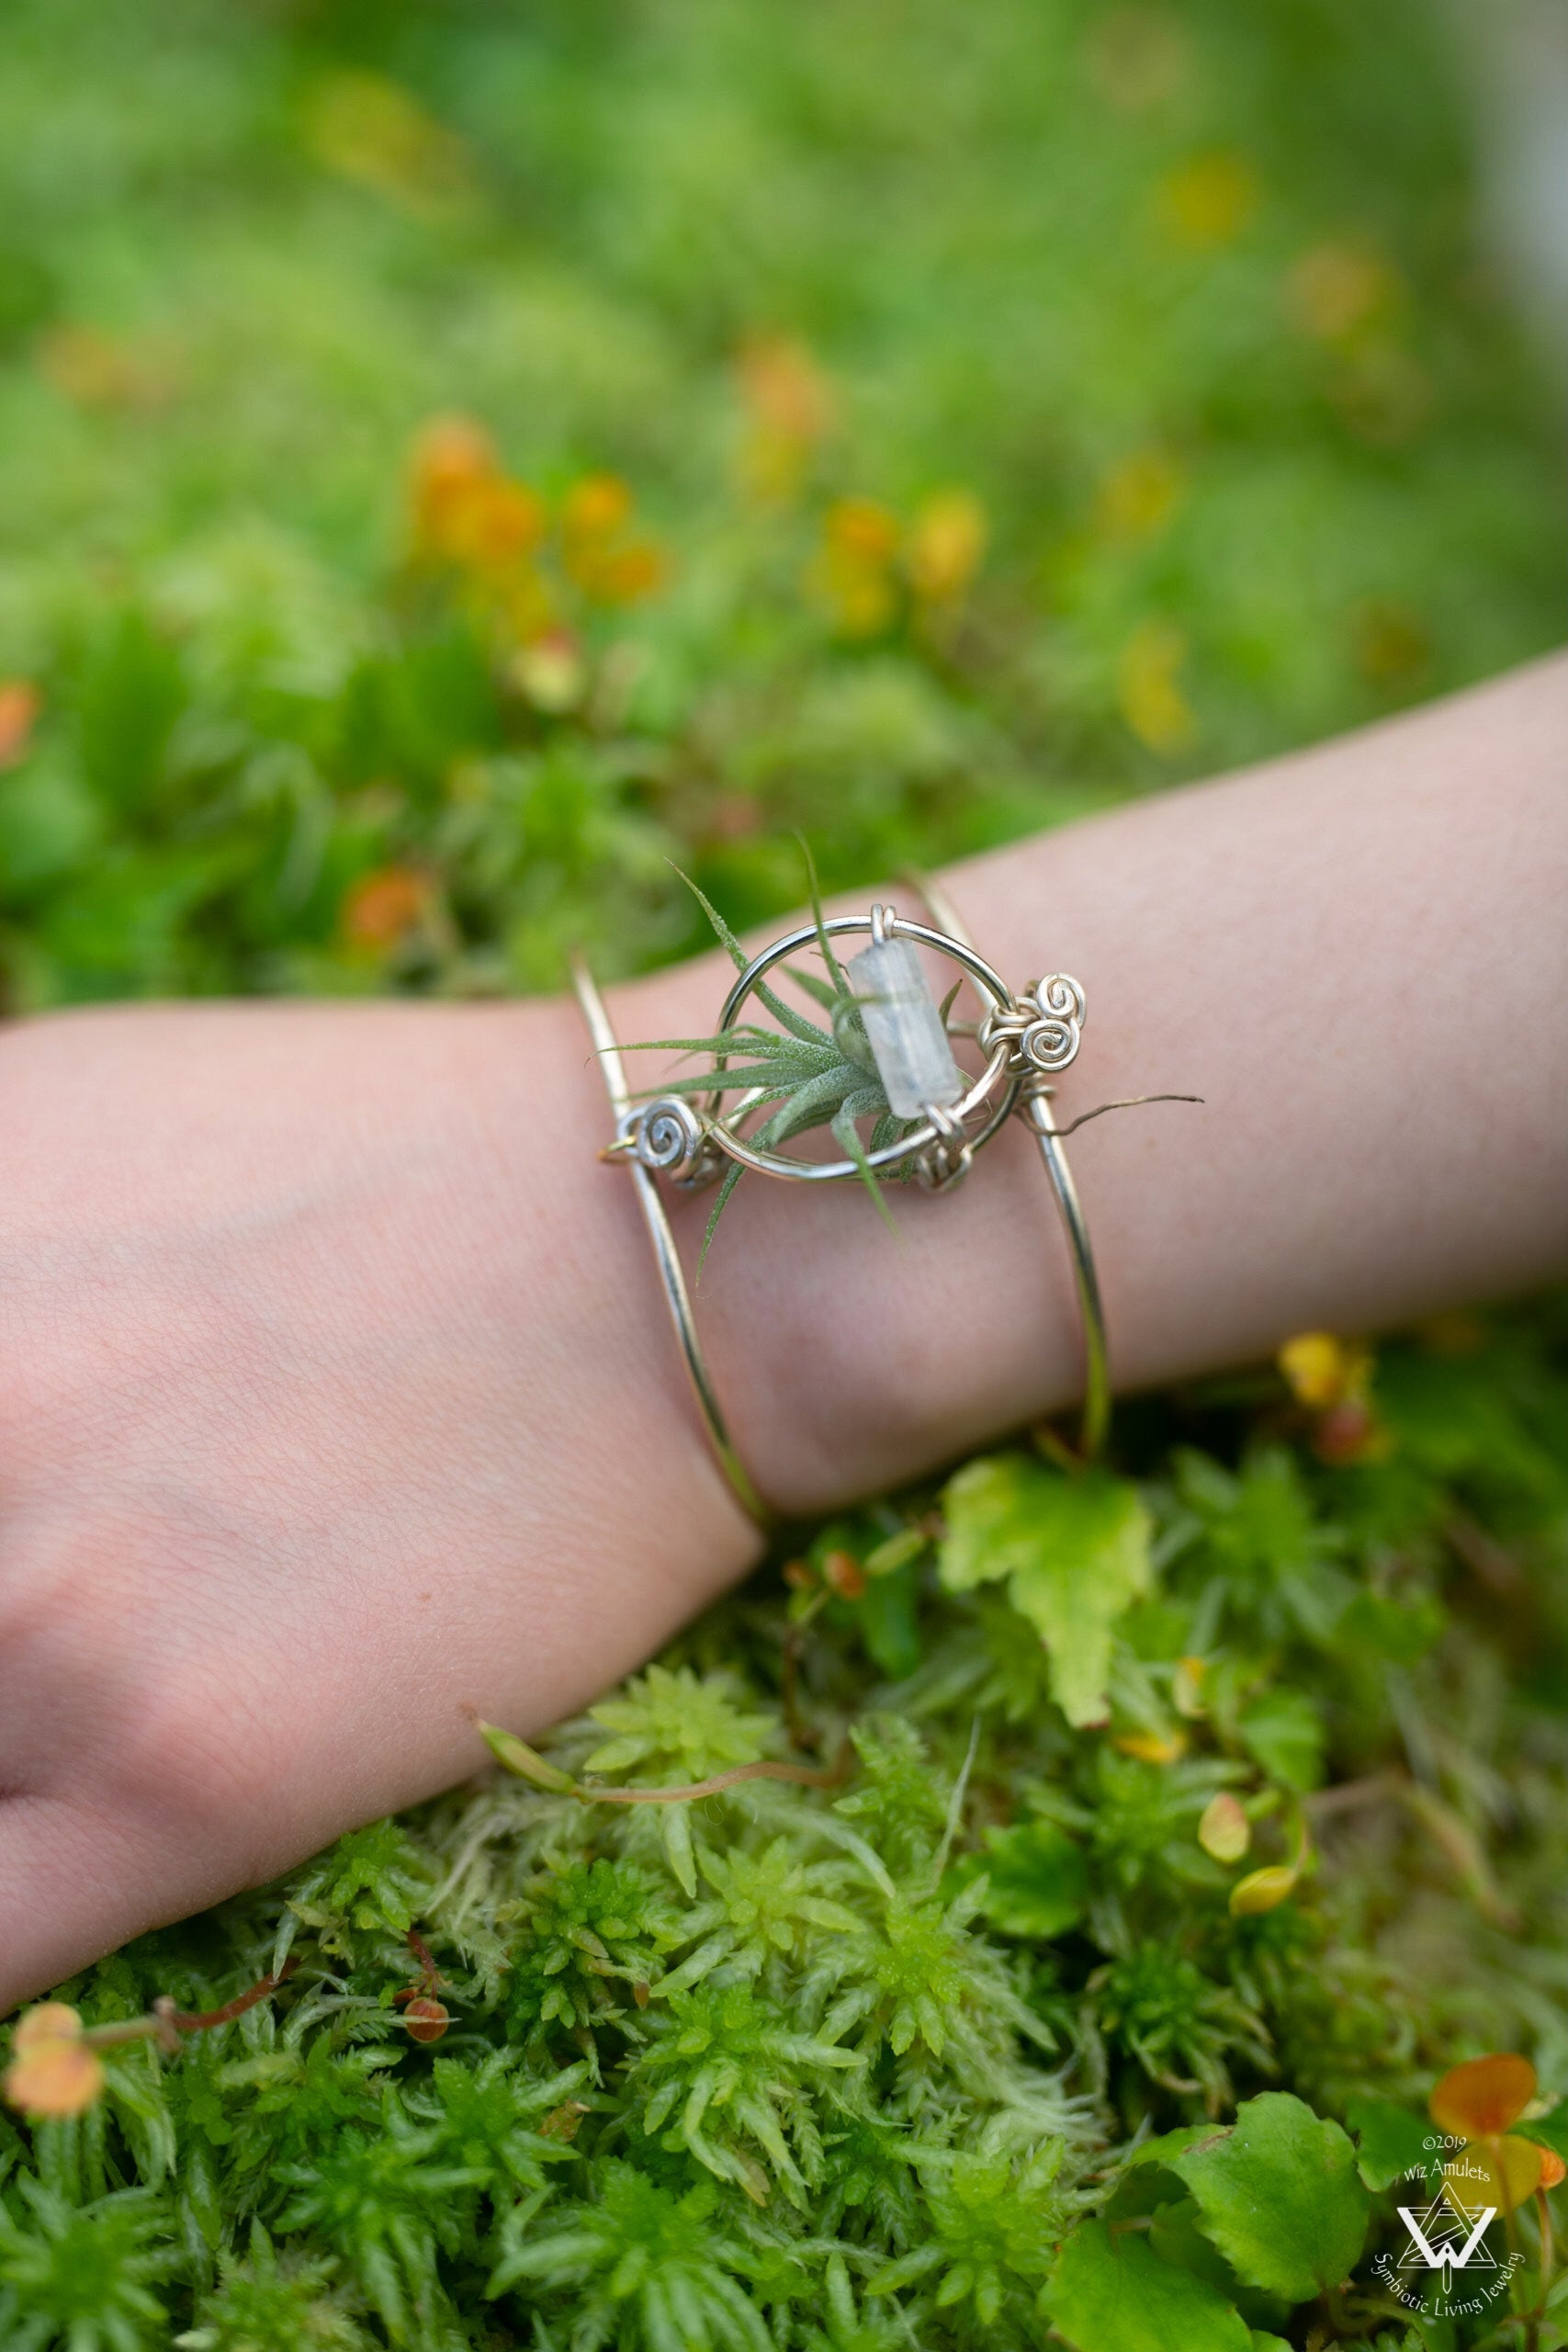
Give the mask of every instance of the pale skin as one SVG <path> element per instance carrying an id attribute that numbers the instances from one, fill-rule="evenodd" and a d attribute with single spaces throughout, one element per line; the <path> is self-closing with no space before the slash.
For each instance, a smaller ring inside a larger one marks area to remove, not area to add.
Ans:
<path id="1" fill-rule="evenodd" d="M 483 1761 L 465 1705 L 527 1734 L 591 1700 L 748 1566 L 759 1547 L 704 1450 L 625 1173 L 596 1163 L 607 1114 L 574 1007 L 558 1001 L 512 1005 L 211 1005 L 85 1012 L 10 1027 L 0 1048 L 0 2010 L 129 1938 L 277 1873 L 352 1826 L 447 1786 Z M 1060 1111 L 1157 1089 L 1205 1098 L 1105 1117 L 1075 1140 L 1122 1389 L 1263 1355 L 1303 1328 L 1363 1330 L 1549 1281 L 1568 1271 L 1568 670 L 1562 658 L 1316 752 L 1104 817 L 952 870 L 950 892 L 986 955 L 1015 983 L 1066 967 L 1085 985 L 1090 1017 Z M 933 1467 L 1072 1399 L 1077 1352 L 1066 1263 L 1028 1138 L 1010 1129 L 950 1198 L 899 1193 L 895 1244 L 858 1190 L 742 1182 L 704 1276 L 699 1306 L 722 1394 L 757 1479 L 780 1505 L 808 1513 Z M 709 1027 L 728 975 L 712 957 L 613 993 L 623 1036 Z"/>

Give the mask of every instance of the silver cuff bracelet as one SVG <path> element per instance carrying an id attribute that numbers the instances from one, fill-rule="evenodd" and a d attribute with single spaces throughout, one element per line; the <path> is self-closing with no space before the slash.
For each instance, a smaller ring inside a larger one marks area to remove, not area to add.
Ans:
<path id="1" fill-rule="evenodd" d="M 773 1520 L 729 1436 L 697 1334 L 691 1297 L 658 1179 L 665 1174 L 685 1191 L 707 1184 L 732 1165 L 783 1180 L 824 1182 L 902 1171 L 937 1192 L 953 1188 L 965 1175 L 976 1154 L 1016 1112 L 1036 1140 L 1069 1247 L 1082 1325 L 1084 1380 L 1079 1446 L 1086 1458 L 1099 1452 L 1110 1420 L 1110 1377 L 1103 1312 L 1089 1233 L 1053 1111 L 1053 1081 L 1077 1057 L 1086 1014 L 1083 990 L 1070 976 L 1056 972 L 1015 993 L 977 953 L 945 893 L 923 876 L 912 877 L 932 920 L 930 924 L 907 920 L 886 906 L 803 926 L 769 945 L 741 969 L 724 1003 L 716 1035 L 735 1030 L 743 1008 L 778 964 L 825 941 L 865 935 L 869 945 L 846 965 L 888 1111 L 905 1132 L 855 1159 L 805 1160 L 765 1147 L 742 1130 L 761 1098 L 753 1091 L 725 1110 L 722 1091 L 636 1097 L 600 990 L 581 958 L 573 959 L 573 978 L 615 1116 L 615 1139 L 601 1156 L 630 1169 L 699 1414 L 735 1498 L 761 1527 Z M 917 951 L 922 947 L 952 961 L 981 997 L 982 1016 L 975 1023 L 950 1023 L 931 992 Z M 949 1035 L 971 1036 L 987 1060 L 977 1078 L 962 1070 L 953 1056 Z"/>

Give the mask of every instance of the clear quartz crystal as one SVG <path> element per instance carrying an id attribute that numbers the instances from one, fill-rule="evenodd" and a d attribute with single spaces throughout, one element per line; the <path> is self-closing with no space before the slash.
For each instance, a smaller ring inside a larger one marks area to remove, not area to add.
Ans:
<path id="1" fill-rule="evenodd" d="M 847 969 L 851 986 L 860 1006 L 867 1038 L 891 1111 L 901 1119 L 918 1118 L 929 1105 L 949 1106 L 961 1100 L 966 1084 L 953 1055 L 939 1009 L 928 985 L 917 947 L 903 938 L 871 944 L 850 961 Z"/>

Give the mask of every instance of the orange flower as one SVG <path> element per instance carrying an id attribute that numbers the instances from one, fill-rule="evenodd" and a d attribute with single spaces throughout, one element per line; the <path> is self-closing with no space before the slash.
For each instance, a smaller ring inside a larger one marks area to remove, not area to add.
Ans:
<path id="1" fill-rule="evenodd" d="M 607 605 L 631 604 L 655 592 L 662 583 L 668 568 L 662 551 L 650 542 L 625 542 L 621 537 L 632 518 L 633 500 L 629 486 L 616 475 L 596 474 L 581 478 L 568 490 L 561 510 L 561 554 L 566 572 L 590 599 Z"/>
<path id="2" fill-rule="evenodd" d="M 891 625 L 899 605 L 896 561 L 902 530 L 897 517 L 887 506 L 866 497 L 850 497 L 834 502 L 824 517 L 822 548 L 813 570 L 814 582 L 833 611 L 840 630 L 848 637 L 864 638 L 877 635 Z"/>
<path id="3" fill-rule="evenodd" d="M 511 581 L 543 540 L 548 521 L 544 501 L 528 486 L 502 473 L 490 435 L 474 420 L 456 415 L 434 420 L 415 443 L 412 471 L 412 547 L 417 560 L 457 567 L 492 582 Z"/>
<path id="4" fill-rule="evenodd" d="M 1428 2100 L 1429 2114 L 1441 2131 L 1466 2140 L 1489 2138 L 1506 2132 L 1537 2094 L 1537 2077 L 1533 2065 L 1522 2056 L 1505 2052 L 1462 2063 L 1449 2071 L 1435 2086 Z"/>
<path id="5" fill-rule="evenodd" d="M 499 471 L 493 443 L 485 429 L 474 420 L 459 413 L 434 418 L 418 435 L 412 450 L 411 488 L 415 542 L 423 552 L 445 552 L 446 518 L 455 504 L 461 503 L 477 487 L 493 479 Z"/>
<path id="6" fill-rule="evenodd" d="M 25 756 L 42 702 L 38 687 L 28 680 L 0 680 L 0 768 L 15 764 Z"/>
<path id="7" fill-rule="evenodd" d="M 824 1582 L 839 1598 L 855 1602 L 864 1597 L 868 1581 L 863 1568 L 852 1554 L 842 1550 L 829 1551 L 823 1561 L 821 1572 Z"/>
<path id="8" fill-rule="evenodd" d="M 1548 2151 L 1509 2131 L 1536 2096 L 1537 2077 L 1533 2064 L 1518 2054 L 1498 2053 L 1462 2063 L 1449 2071 L 1435 2086 L 1428 2100 L 1429 2113 L 1441 2131 L 1466 2143 L 1483 2156 L 1486 2177 L 1479 2182 L 1461 2166 L 1443 2166 L 1450 2196 L 1469 2210 L 1491 2201 L 1511 2210 L 1540 2188 L 1555 2184 L 1546 2178 Z M 1555 2179 L 1563 2177 L 1561 2163 L 1555 2165 Z"/>
<path id="9" fill-rule="evenodd" d="M 616 534 L 630 518 L 633 501 L 629 486 L 618 476 L 600 472 L 579 479 L 567 492 L 561 509 L 563 534 L 568 543 L 598 543 Z"/>
<path id="10" fill-rule="evenodd" d="M 24 2014 L 14 2032 L 12 2060 L 5 2077 L 5 2095 L 12 2105 L 36 2117 L 62 2118 L 78 2114 L 93 2104 L 103 2090 L 105 2079 L 102 2062 L 85 2039 L 83 2022 L 77 2010 L 62 2003 L 45 2003 Z"/>
<path id="11" fill-rule="evenodd" d="M 396 947 L 421 921 L 428 909 L 431 886 L 427 876 L 414 869 L 392 865 L 359 876 L 345 894 L 340 914 L 341 933 L 349 945 L 382 952 Z"/>
<path id="12" fill-rule="evenodd" d="M 450 517 L 451 552 L 457 560 L 476 572 L 502 576 L 516 568 L 543 540 L 547 520 L 543 500 L 526 484 L 499 475 L 478 485 L 454 507 Z"/>

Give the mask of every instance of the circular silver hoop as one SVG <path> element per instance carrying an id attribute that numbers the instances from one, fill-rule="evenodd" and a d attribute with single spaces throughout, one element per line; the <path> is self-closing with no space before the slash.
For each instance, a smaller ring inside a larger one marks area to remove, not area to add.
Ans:
<path id="1" fill-rule="evenodd" d="M 967 1160 L 1016 1112 L 1033 1135 L 1067 1239 L 1082 1324 L 1084 1371 L 1079 1450 L 1090 1459 L 1103 1444 L 1110 1418 L 1111 1383 L 1104 1314 L 1089 1233 L 1055 1117 L 1050 1080 L 1075 1056 L 1084 1016 L 1083 992 L 1067 975 L 1056 974 L 1016 994 L 974 947 L 956 911 L 938 884 L 915 872 L 906 877 L 924 899 L 934 924 L 901 919 L 887 907 L 800 926 L 760 953 L 739 972 L 726 999 L 716 1035 L 732 1032 L 749 998 L 779 963 L 829 938 L 868 934 L 878 943 L 902 937 L 957 963 L 986 1001 L 984 1018 L 963 1034 L 978 1035 L 987 1064 L 958 1102 L 917 1125 L 907 1136 L 855 1160 L 803 1161 L 749 1144 L 729 1125 L 758 1106 L 760 1093 L 749 1091 L 725 1115 L 720 1087 L 690 1102 L 668 1096 L 637 1105 L 603 999 L 581 956 L 572 957 L 573 978 L 615 1115 L 615 1141 L 600 1155 L 629 1167 L 698 1411 L 719 1466 L 742 1510 L 765 1531 L 775 1517 L 750 1476 L 728 1431 L 705 1362 L 678 1250 L 654 1170 L 686 1188 L 707 1173 L 693 1146 L 695 1129 L 704 1153 L 720 1153 L 740 1168 L 790 1181 L 839 1182 L 909 1164 L 940 1192 L 963 1172 L 940 1173 L 942 1161 Z M 966 1136 L 964 1123 L 983 1111 L 983 1124 Z M 642 1134 L 649 1112 L 656 1114 L 651 1131 Z"/>
<path id="2" fill-rule="evenodd" d="M 780 1179 L 822 1182 L 863 1178 L 865 1167 L 878 1172 L 904 1166 L 946 1140 L 934 1122 L 924 1120 L 901 1140 L 865 1154 L 863 1163 L 848 1159 L 813 1163 L 757 1148 L 734 1133 L 722 1116 L 722 1091 L 701 1097 L 700 1110 L 709 1139 L 740 1167 Z M 875 915 L 833 917 L 820 927 L 828 937 L 870 934 L 879 939 L 905 938 L 930 948 L 958 964 L 981 990 L 994 1013 L 1015 1009 L 1014 993 L 971 945 L 953 934 L 878 909 Z M 1010 1073 L 1010 1046 L 1004 1038 L 990 1051 L 986 1069 L 950 1112 L 961 1126 L 998 1094 L 984 1123 L 967 1140 L 972 1154 L 998 1133 L 1014 1107 L 1021 1080 Z M 807 923 L 771 944 L 742 969 L 727 997 L 716 1035 L 732 1030 L 749 997 L 778 963 L 818 944 L 818 926 Z"/>

